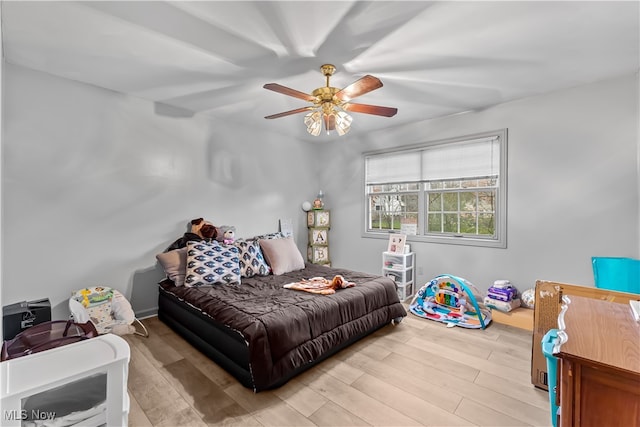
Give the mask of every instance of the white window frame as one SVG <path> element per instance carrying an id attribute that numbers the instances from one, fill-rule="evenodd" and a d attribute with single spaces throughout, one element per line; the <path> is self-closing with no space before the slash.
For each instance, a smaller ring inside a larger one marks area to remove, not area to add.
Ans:
<path id="1" fill-rule="evenodd" d="M 363 153 L 364 170 L 363 207 L 363 237 L 372 238 L 388 239 L 390 231 L 386 230 L 369 230 L 369 199 L 367 179 L 367 158 L 379 155 L 392 154 L 403 154 L 413 152 L 419 152 L 447 144 L 458 144 L 486 138 L 497 138 L 499 149 L 499 164 L 498 187 L 496 192 L 495 213 L 495 231 L 494 236 L 487 236 L 448 234 L 439 235 L 433 234 L 426 234 L 427 208 L 426 192 L 424 183 L 420 184 L 418 207 L 419 211 L 418 218 L 417 235 L 407 235 L 407 241 L 501 248 L 507 248 L 507 153 L 508 140 L 507 129 L 491 131 L 433 141 L 391 149 L 373 151 Z"/>

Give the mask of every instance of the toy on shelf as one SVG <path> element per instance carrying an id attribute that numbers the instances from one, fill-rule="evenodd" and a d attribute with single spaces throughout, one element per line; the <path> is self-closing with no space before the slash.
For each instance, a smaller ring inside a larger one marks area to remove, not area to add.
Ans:
<path id="1" fill-rule="evenodd" d="M 491 321 L 491 312 L 478 304 L 482 304 L 481 295 L 477 288 L 467 280 L 451 275 L 445 274 L 436 277 L 422 287 L 416 294 L 409 307 L 410 312 L 419 317 L 442 322 L 452 326 L 458 326 L 468 328 L 485 328 Z"/>

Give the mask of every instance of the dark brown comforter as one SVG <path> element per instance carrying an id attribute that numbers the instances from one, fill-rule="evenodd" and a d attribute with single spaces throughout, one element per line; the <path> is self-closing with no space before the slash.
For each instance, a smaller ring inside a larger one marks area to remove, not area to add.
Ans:
<path id="1" fill-rule="evenodd" d="M 255 390 L 265 389 L 298 368 L 315 360 L 331 349 L 388 323 L 394 319 L 406 316 L 406 311 L 399 301 L 393 281 L 388 278 L 346 270 L 308 264 L 305 269 L 278 276 L 243 278 L 240 285 L 205 286 L 196 288 L 176 287 L 164 282 L 160 284 L 164 289 L 240 334 L 248 345 L 250 368 Z M 334 295 L 320 295 L 282 288 L 284 284 L 319 276 L 331 279 L 336 274 L 341 274 L 348 280 L 356 283 L 355 287 L 338 290 Z"/>

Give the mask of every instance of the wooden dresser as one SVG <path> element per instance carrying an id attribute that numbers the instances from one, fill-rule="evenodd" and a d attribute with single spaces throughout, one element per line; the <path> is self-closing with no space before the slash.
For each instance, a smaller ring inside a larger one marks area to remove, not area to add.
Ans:
<path id="1" fill-rule="evenodd" d="M 558 384 L 557 403 L 560 408 L 560 426 L 640 426 L 640 323 L 634 321 L 629 304 L 622 304 L 576 296 L 570 296 L 571 301 L 564 316 L 566 326 L 564 330 L 568 338 L 562 345 L 558 354 Z"/>

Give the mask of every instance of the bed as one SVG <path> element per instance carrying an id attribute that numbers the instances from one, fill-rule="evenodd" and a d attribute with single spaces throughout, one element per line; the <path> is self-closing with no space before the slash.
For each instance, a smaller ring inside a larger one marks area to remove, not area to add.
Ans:
<path id="1" fill-rule="evenodd" d="M 305 264 L 303 269 L 276 275 L 255 276 L 242 279 L 241 284 L 215 285 L 194 287 L 176 286 L 169 278 L 159 282 L 159 318 L 243 384 L 256 392 L 281 386 L 293 377 L 367 335 L 384 326 L 401 321 L 406 312 L 397 295 L 394 282 L 389 278 L 342 269 L 310 264 Z M 284 284 L 319 276 L 330 278 L 338 274 L 357 285 L 338 290 L 332 295 L 320 295 L 283 288 Z"/>

